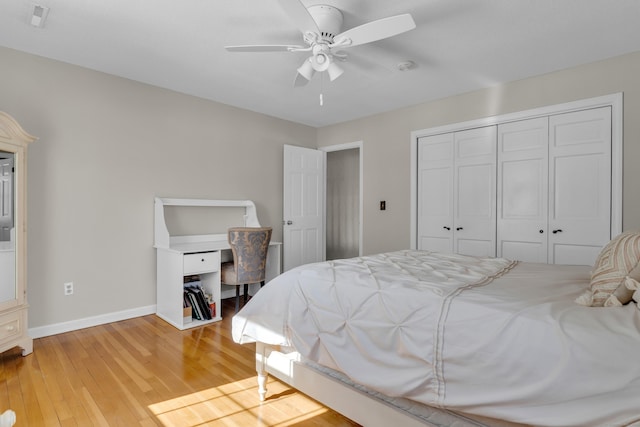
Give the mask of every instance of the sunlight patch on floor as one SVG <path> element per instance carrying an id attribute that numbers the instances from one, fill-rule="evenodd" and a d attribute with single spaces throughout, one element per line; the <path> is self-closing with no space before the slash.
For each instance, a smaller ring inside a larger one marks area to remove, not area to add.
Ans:
<path id="1" fill-rule="evenodd" d="M 184 427 L 210 425 L 228 426 L 275 426 L 282 427 L 294 425 L 317 416 L 327 411 L 323 406 L 278 381 L 269 381 L 269 394 L 265 402 L 260 402 L 255 377 L 242 380 L 207 389 L 149 405 L 151 411 L 164 426 L 171 427 Z M 274 405 L 270 406 L 268 402 L 278 400 L 278 408 Z M 287 410 L 283 411 L 284 406 Z"/>

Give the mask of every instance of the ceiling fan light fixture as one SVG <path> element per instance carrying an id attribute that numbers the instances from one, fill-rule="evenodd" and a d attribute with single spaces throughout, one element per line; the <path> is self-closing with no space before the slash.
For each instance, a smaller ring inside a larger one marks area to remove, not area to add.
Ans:
<path id="1" fill-rule="evenodd" d="M 330 81 L 333 81 L 339 77 L 343 74 L 344 70 L 334 62 L 332 62 L 328 68 L 327 70 L 329 77 Z"/>
<path id="2" fill-rule="evenodd" d="M 225 46 L 227 50 L 233 52 L 311 52 L 310 56 L 298 67 L 294 83 L 294 87 L 304 86 L 311 80 L 315 72 L 327 72 L 329 79 L 333 81 L 342 75 L 344 70 L 334 62 L 337 60 L 342 61 L 347 60 L 347 55 L 343 53 L 341 49 L 365 44 L 392 37 L 416 28 L 415 22 L 410 14 L 406 13 L 370 21 L 343 31 L 342 26 L 344 19 L 343 12 L 334 6 L 324 4 L 304 5 L 310 0 L 279 0 L 280 5 L 301 32 L 304 45 L 255 45 Z M 414 68 L 415 63 L 408 61 L 397 66 L 403 71 Z"/>
<path id="3" fill-rule="evenodd" d="M 312 58 L 308 58 L 310 59 L 305 60 L 301 66 L 297 69 L 297 72 L 306 79 L 310 81 L 315 72 L 312 62 Z"/>
<path id="4" fill-rule="evenodd" d="M 330 56 L 324 53 L 318 53 L 311 58 L 312 65 L 314 70 L 319 72 L 326 71 L 332 63 Z"/>

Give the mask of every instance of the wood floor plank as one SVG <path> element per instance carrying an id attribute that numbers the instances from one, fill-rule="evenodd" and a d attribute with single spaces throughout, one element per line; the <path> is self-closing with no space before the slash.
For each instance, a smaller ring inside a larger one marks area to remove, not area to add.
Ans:
<path id="1" fill-rule="evenodd" d="M 34 352 L 24 358 L 17 347 L 0 354 L 0 412 L 11 407 L 16 413 L 19 426 L 60 426 L 64 427 L 107 426 L 179 427 L 204 426 L 272 427 L 277 426 L 336 426 L 355 427 L 355 423 L 328 409 L 275 379 L 269 379 L 270 396 L 264 403 L 258 399 L 254 353 L 255 345 L 236 345 L 231 338 L 231 322 L 234 300 L 222 301 L 223 320 L 206 326 L 180 331 L 156 316 L 151 315 L 34 340 Z"/>
<path id="2" fill-rule="evenodd" d="M 17 416 L 25 420 L 27 412 L 27 407 L 23 398 L 21 385 L 19 375 L 18 376 L 19 369 L 18 365 L 24 365 L 19 349 L 13 349 L 4 353 L 7 357 L 3 359 L 3 363 L 7 377 L 3 380 L 6 384 L 9 395 L 9 406 L 3 409 L 11 409 L 15 411 Z"/>

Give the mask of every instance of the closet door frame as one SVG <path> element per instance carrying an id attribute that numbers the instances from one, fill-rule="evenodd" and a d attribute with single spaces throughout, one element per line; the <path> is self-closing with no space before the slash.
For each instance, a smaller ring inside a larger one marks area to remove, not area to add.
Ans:
<path id="1" fill-rule="evenodd" d="M 611 139 L 611 233 L 612 237 L 622 232 L 622 214 L 623 138 L 623 93 L 616 93 L 608 95 L 560 104 L 553 105 L 512 113 L 413 131 L 410 138 L 411 160 L 411 169 L 410 244 L 410 248 L 414 249 L 418 248 L 417 217 L 418 195 L 418 138 L 482 127 L 501 124 L 551 115 L 607 106 L 611 107 L 612 130 Z"/>

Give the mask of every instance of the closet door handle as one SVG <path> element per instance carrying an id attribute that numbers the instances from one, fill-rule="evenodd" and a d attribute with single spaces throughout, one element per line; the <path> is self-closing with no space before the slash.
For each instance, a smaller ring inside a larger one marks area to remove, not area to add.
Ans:
<path id="1" fill-rule="evenodd" d="M 457 227 L 456 230 L 458 231 L 463 230 L 463 227 Z"/>
<path id="2" fill-rule="evenodd" d="M 563 231 L 562 229 L 556 229 L 551 232 L 554 234 L 556 234 Z"/>
<path id="3" fill-rule="evenodd" d="M 450 230 L 451 230 L 451 228 L 447 226 L 444 226 L 443 229 Z"/>

